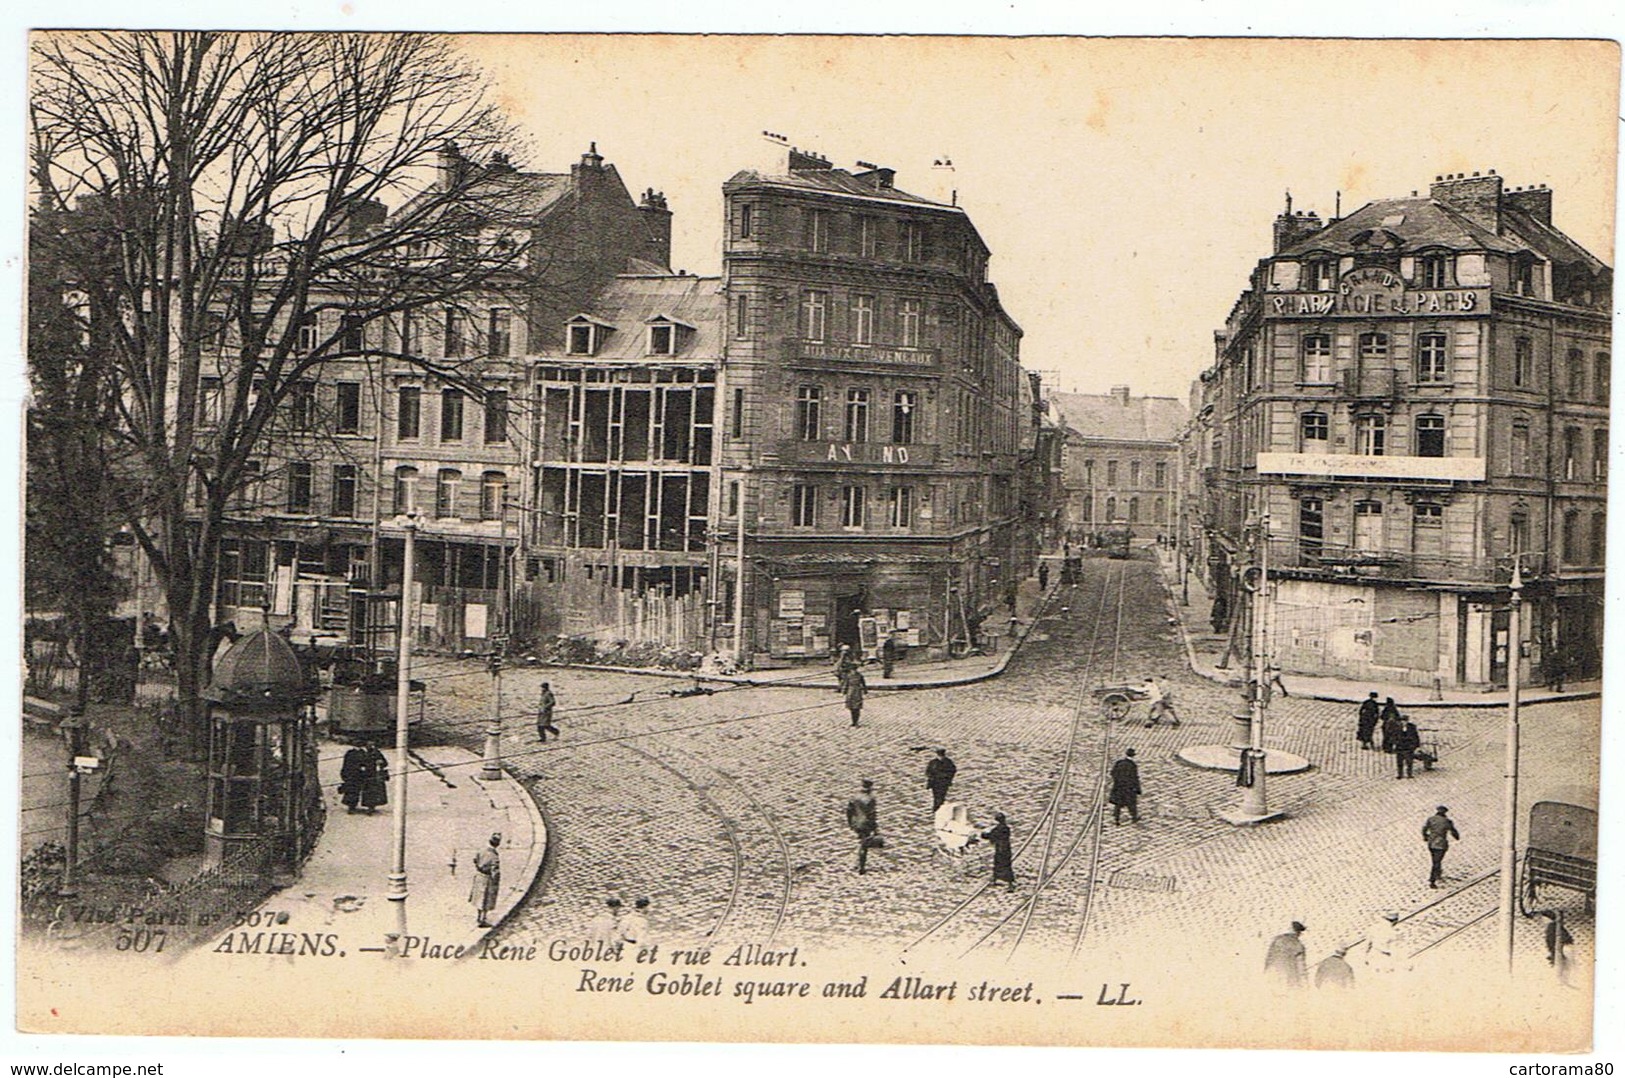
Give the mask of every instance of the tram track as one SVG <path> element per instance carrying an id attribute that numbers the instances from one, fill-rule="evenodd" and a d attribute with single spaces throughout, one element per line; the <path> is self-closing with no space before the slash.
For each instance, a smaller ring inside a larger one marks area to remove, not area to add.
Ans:
<path id="1" fill-rule="evenodd" d="M 1097 836 L 1110 741 L 1109 730 L 1102 736 L 1098 765 L 1093 769 L 1086 821 L 1052 867 L 1051 861 L 1083 733 L 1087 728 L 1086 715 L 1090 708 L 1091 682 L 1100 650 L 1102 632 L 1110 614 L 1111 623 L 1110 674 L 1115 674 L 1121 643 L 1125 567 L 1113 562 L 1104 577 L 1087 631 L 1087 650 L 1075 676 L 1077 680 L 1069 723 L 1066 750 L 1052 791 L 1038 821 L 1012 855 L 1016 862 L 1042 837 L 1043 845 L 1032 891 L 1014 908 L 1004 913 L 962 952 L 962 957 L 986 945 L 1019 915 L 1022 920 L 1007 951 L 1007 957 L 1014 954 L 1028 934 L 1044 891 L 1066 866 L 1092 827 Z M 900 958 L 979 912 L 981 899 L 995 888 L 988 879 L 904 947 Z M 1116 602 L 1111 603 L 1114 580 L 1116 584 Z M 1098 865 L 1098 845 L 1091 862 Z"/>
<path id="2" fill-rule="evenodd" d="M 736 919 L 753 865 L 763 865 L 762 877 L 770 876 L 777 899 L 763 919 L 767 926 L 765 935 L 754 941 L 770 947 L 775 941 L 787 915 L 794 890 L 794 874 L 790 846 L 776 818 L 737 778 L 685 751 L 662 746 L 662 751 L 675 753 L 683 767 L 643 746 L 624 744 L 620 746 L 670 774 L 699 800 L 706 810 L 718 820 L 728 838 L 731 854 L 731 883 L 722 910 L 706 934 L 708 940 L 719 940 Z M 751 836 L 762 834 L 769 838 L 770 853 L 753 855 L 746 847 Z M 748 831 L 740 823 L 754 817 L 761 825 Z M 778 866 L 769 874 L 764 867 L 769 861 Z"/>

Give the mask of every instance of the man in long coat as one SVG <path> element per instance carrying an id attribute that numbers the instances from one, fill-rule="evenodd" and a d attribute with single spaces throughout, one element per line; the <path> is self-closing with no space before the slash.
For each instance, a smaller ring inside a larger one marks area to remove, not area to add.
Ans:
<path id="1" fill-rule="evenodd" d="M 847 675 L 844 684 L 845 704 L 851 715 L 851 726 L 858 727 L 866 690 L 866 682 L 860 669 L 854 666 Z"/>
<path id="2" fill-rule="evenodd" d="M 1317 965 L 1314 980 L 1315 988 L 1350 989 L 1354 988 L 1354 971 L 1346 959 L 1347 947 L 1340 947 Z"/>
<path id="3" fill-rule="evenodd" d="M 846 824 L 857 836 L 859 845 L 856 871 L 860 874 L 866 873 L 868 850 L 878 845 L 878 829 L 877 806 L 873 791 L 873 781 L 862 780 L 862 793 L 849 801 L 846 807 Z"/>
<path id="4" fill-rule="evenodd" d="M 1401 779 L 1414 777 L 1414 763 L 1416 754 L 1422 745 L 1420 733 L 1414 722 L 1405 721 L 1398 736 L 1395 747 L 1396 777 Z"/>
<path id="5" fill-rule="evenodd" d="M 1301 988 L 1306 982 L 1306 951 L 1300 937 L 1306 929 L 1302 923 L 1293 921 L 1290 930 L 1273 938 L 1269 946 L 1265 963 L 1265 972 L 1267 976 L 1288 987 Z"/>
<path id="6" fill-rule="evenodd" d="M 1127 808 L 1133 822 L 1138 822 L 1137 800 L 1141 790 L 1137 764 L 1134 759 L 1135 750 L 1129 747 L 1123 757 L 1114 763 L 1111 769 L 1111 786 L 1108 796 L 1109 803 L 1113 806 L 1114 824 L 1120 824 L 1122 809 Z"/>
<path id="7" fill-rule="evenodd" d="M 1382 735 L 1381 751 L 1392 753 L 1396 751 L 1397 741 L 1403 729 L 1404 721 L 1398 708 L 1392 697 L 1387 697 L 1381 712 L 1380 727 Z"/>
<path id="8" fill-rule="evenodd" d="M 1373 738 L 1379 719 L 1381 708 L 1378 702 L 1377 693 L 1373 691 L 1360 705 L 1357 723 L 1357 740 L 1363 750 L 1373 749 Z"/>
<path id="9" fill-rule="evenodd" d="M 475 874 L 471 884 L 470 901 L 476 906 L 478 927 L 491 927 L 487 916 L 497 903 L 501 884 L 501 861 L 499 849 L 502 839 L 501 833 L 493 833 L 490 838 L 488 846 L 476 854 L 473 863 Z"/>
<path id="10" fill-rule="evenodd" d="M 938 748 L 936 756 L 926 765 L 926 784 L 932 795 L 933 800 L 932 809 L 934 813 L 945 801 L 957 771 L 957 767 L 953 760 L 948 756 L 946 748 Z"/>
<path id="11" fill-rule="evenodd" d="M 995 825 L 980 836 L 993 846 L 992 877 L 994 883 L 1005 883 L 1010 890 L 1014 890 L 1016 885 L 1013 867 L 1012 836 L 1005 814 L 1001 812 L 994 812 Z"/>

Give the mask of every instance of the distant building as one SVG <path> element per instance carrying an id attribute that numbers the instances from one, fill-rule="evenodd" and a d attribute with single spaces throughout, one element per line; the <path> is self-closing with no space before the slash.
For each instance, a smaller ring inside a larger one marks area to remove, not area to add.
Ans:
<path id="1" fill-rule="evenodd" d="M 1272 574 L 1280 580 L 1275 609 L 1275 656 L 1285 669 L 1424 684 L 1503 685 L 1510 661 L 1524 654 L 1524 678 L 1593 677 L 1600 671 L 1605 540 L 1612 270 L 1552 226 L 1552 192 L 1545 187 L 1507 190 L 1493 174 L 1440 176 L 1425 196 L 1377 200 L 1329 224 L 1288 208 L 1275 222 L 1273 253 L 1260 262 L 1215 343 L 1215 362 L 1197 385 L 1201 402 L 1187 451 L 1206 479 L 1201 517 L 1212 545 L 1207 562 L 1223 577 L 1245 558 L 1247 521 L 1268 514 Z M 1514 557 L 1522 557 L 1528 607 L 1523 641 L 1507 640 L 1507 586 Z"/>
<path id="2" fill-rule="evenodd" d="M 1178 434 L 1188 420 L 1187 406 L 1173 397 L 1133 397 L 1128 386 L 1116 386 L 1106 395 L 1050 393 L 1049 401 L 1062 435 L 1062 487 L 1065 531 L 1078 542 L 1108 523 L 1127 522 L 1137 538 L 1174 535 L 1178 520 Z"/>
<path id="3" fill-rule="evenodd" d="M 895 188 L 892 169 L 865 166 L 853 174 L 810 154 L 791 152 L 784 173 L 739 172 L 724 185 L 727 234 L 723 249 L 728 342 L 721 431 L 723 493 L 718 555 L 727 577 L 718 610 L 753 661 L 771 662 L 827 655 L 841 643 L 870 647 L 876 638 L 862 636 L 871 616 L 876 635 L 892 629 L 910 646 L 941 654 L 996 604 L 1013 581 L 1025 574 L 1016 465 L 1026 416 L 1021 411 L 1020 329 L 1005 311 L 985 273 L 989 252 L 966 212 Z"/>

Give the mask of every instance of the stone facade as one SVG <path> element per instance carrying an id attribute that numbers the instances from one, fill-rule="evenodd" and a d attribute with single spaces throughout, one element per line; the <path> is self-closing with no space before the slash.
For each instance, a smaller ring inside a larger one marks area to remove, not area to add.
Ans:
<path id="1" fill-rule="evenodd" d="M 1030 571 L 1019 538 L 1019 493 L 1014 478 L 1023 429 L 1033 413 L 1021 411 L 1020 329 L 1004 311 L 986 275 L 988 250 L 964 211 L 897 190 L 891 170 L 869 167 L 852 174 L 811 155 L 792 152 L 783 174 L 742 171 L 725 183 L 724 293 L 727 311 L 720 558 L 727 575 L 719 608 L 739 649 L 761 662 L 825 656 L 841 643 L 869 647 L 890 629 L 910 647 L 940 654 L 965 638 L 1016 579 Z"/>
<path id="2" fill-rule="evenodd" d="M 1275 223 L 1275 251 L 1260 263 L 1216 340 L 1215 363 L 1198 384 L 1200 404 L 1187 458 L 1205 477 L 1202 516 L 1221 574 L 1239 554 L 1247 521 L 1267 513 L 1276 592 L 1276 654 L 1284 669 L 1427 684 L 1498 685 L 1507 682 L 1509 655 L 1524 653 L 1523 679 L 1594 676 L 1600 670 L 1612 271 L 1553 227 L 1549 189 L 1509 190 L 1492 174 L 1440 177 L 1427 196 L 1379 200 L 1329 224 L 1289 208 Z M 1519 648 L 1506 639 L 1506 588 L 1514 555 L 1522 558 L 1530 616 Z"/>
<path id="3" fill-rule="evenodd" d="M 1062 430 L 1062 487 L 1065 531 L 1074 543 L 1087 543 L 1090 536 L 1108 524 L 1127 523 L 1137 539 L 1171 536 L 1177 529 L 1179 506 L 1177 436 L 1189 417 L 1184 404 L 1170 397 L 1132 397 L 1128 386 L 1117 386 L 1107 395 L 1051 393 L 1050 400 Z"/>

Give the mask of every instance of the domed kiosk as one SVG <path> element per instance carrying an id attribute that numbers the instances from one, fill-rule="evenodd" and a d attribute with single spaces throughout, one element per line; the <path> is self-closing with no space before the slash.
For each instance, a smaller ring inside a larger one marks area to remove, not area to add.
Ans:
<path id="1" fill-rule="evenodd" d="M 320 832 L 324 810 L 317 769 L 313 721 L 309 706 L 318 691 L 289 644 L 278 635 L 261 629 L 241 639 L 215 664 L 214 679 L 202 695 L 210 705 L 210 736 L 205 846 L 212 863 L 250 871 L 283 874 L 292 872 L 308 853 Z"/>

